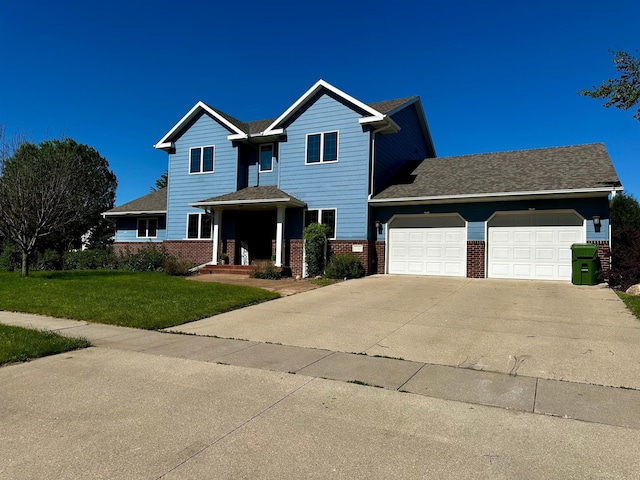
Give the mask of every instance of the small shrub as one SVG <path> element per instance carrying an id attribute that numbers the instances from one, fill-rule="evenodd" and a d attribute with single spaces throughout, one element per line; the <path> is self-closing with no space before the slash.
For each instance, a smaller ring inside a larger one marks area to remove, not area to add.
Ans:
<path id="1" fill-rule="evenodd" d="M 311 278 L 322 274 L 325 268 L 328 244 L 328 227 L 322 224 L 312 223 L 305 228 L 303 234 L 305 253 L 305 262 L 307 266 L 307 273 Z"/>
<path id="2" fill-rule="evenodd" d="M 20 249 L 12 242 L 8 240 L 4 240 L 2 247 L 2 251 L 0 253 L 0 269 L 7 271 L 21 271 L 22 254 Z"/>
<path id="3" fill-rule="evenodd" d="M 251 275 L 252 278 L 279 280 L 283 277 L 281 271 L 272 264 L 268 264 L 261 268 L 255 268 Z"/>
<path id="4" fill-rule="evenodd" d="M 196 266 L 195 262 L 183 258 L 168 256 L 164 264 L 164 272 L 169 275 L 176 276 L 188 276 L 191 272 L 189 270 Z"/>
<path id="5" fill-rule="evenodd" d="M 135 252 L 126 249 L 124 253 L 119 254 L 117 258 L 118 264 L 118 269 L 133 272 L 159 272 L 163 270 L 166 260 L 168 256 L 164 247 L 149 242 Z"/>
<path id="6" fill-rule="evenodd" d="M 339 279 L 346 279 L 359 278 L 365 276 L 365 269 L 357 255 L 349 253 L 350 254 L 339 254 L 332 256 L 325 272 L 325 276 L 328 278 Z"/>
<path id="7" fill-rule="evenodd" d="M 72 251 L 65 253 L 63 260 L 63 270 L 84 270 L 107 269 L 117 269 L 117 259 L 111 247 L 106 249 L 92 249 Z"/>
<path id="8" fill-rule="evenodd" d="M 62 269 L 62 257 L 56 251 L 51 249 L 48 249 L 43 252 L 39 253 L 34 256 L 34 260 L 31 266 L 31 270 L 39 270 L 43 271 L 60 270 Z"/>

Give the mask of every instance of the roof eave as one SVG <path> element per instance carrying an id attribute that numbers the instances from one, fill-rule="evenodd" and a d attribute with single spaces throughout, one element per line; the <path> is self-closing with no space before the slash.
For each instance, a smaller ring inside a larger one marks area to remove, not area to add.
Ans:
<path id="1" fill-rule="evenodd" d="M 374 206 L 400 206 L 426 204 L 459 203 L 500 201 L 532 199 L 551 199 L 561 197 L 566 198 L 589 197 L 607 196 L 611 193 L 624 190 L 621 186 L 617 187 L 598 188 L 537 191 L 509 192 L 475 194 L 461 195 L 437 196 L 407 197 L 371 199 L 368 202 Z"/>
<path id="2" fill-rule="evenodd" d="M 305 206 L 305 203 L 293 198 L 287 197 L 289 198 L 262 199 L 240 200 L 205 201 L 189 203 L 190 206 L 199 208 L 218 207 L 231 206 L 254 205 L 278 205 L 285 204 L 292 207 L 301 207 Z"/>
<path id="3" fill-rule="evenodd" d="M 266 135 L 272 134 L 272 131 L 302 108 L 306 102 L 323 88 L 331 92 L 339 97 L 365 111 L 371 116 L 377 116 L 382 117 L 381 113 L 344 92 L 325 81 L 320 79 L 309 89 L 281 115 L 270 125 L 262 132 Z"/>
<path id="4" fill-rule="evenodd" d="M 136 211 L 114 212 L 103 212 L 101 217 L 122 216 L 128 216 L 147 215 L 151 215 L 166 214 L 166 210 L 146 210 L 144 211 Z"/>
<path id="5" fill-rule="evenodd" d="M 180 131 L 183 127 L 202 112 L 205 112 L 214 118 L 232 132 L 239 135 L 246 135 L 243 131 L 223 117 L 202 101 L 198 101 L 171 129 L 168 133 L 163 136 L 154 146 L 155 148 L 165 150 L 169 148 L 173 148 L 173 142 L 170 141 L 176 133 Z"/>

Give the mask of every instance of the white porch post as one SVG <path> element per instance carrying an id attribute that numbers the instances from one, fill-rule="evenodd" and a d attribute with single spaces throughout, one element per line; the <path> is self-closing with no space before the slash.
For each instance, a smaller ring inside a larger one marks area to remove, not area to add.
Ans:
<path id="1" fill-rule="evenodd" d="M 219 252 L 220 233 L 220 229 L 222 210 L 220 209 L 215 209 L 213 217 L 213 230 L 212 235 L 213 241 L 212 264 L 216 265 L 218 264 Z"/>
<path id="2" fill-rule="evenodd" d="M 277 267 L 282 267 L 282 254 L 284 239 L 285 207 L 278 207 L 277 210 L 276 238 L 276 249 L 275 256 L 276 254 L 275 265 Z"/>

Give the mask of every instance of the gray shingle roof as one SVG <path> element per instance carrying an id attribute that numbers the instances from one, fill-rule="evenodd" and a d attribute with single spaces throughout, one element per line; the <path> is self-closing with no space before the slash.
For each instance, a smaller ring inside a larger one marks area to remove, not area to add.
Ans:
<path id="1" fill-rule="evenodd" d="M 368 105 L 381 113 L 386 114 L 394 110 L 400 106 L 405 104 L 417 98 L 416 96 L 408 97 L 397 99 L 371 103 Z"/>
<path id="2" fill-rule="evenodd" d="M 115 214 L 155 212 L 166 212 L 167 206 L 167 188 L 163 188 L 158 190 L 107 211 L 104 215 Z"/>
<path id="3" fill-rule="evenodd" d="M 408 163 L 373 200 L 408 198 L 457 196 L 569 190 L 582 190 L 620 186 L 620 182 L 603 143 L 576 146 L 560 147 L 426 159 L 421 161 Z"/>
<path id="4" fill-rule="evenodd" d="M 236 202 L 251 201 L 256 201 L 279 200 L 286 201 L 291 200 L 303 204 L 303 202 L 290 195 L 274 186 L 257 186 L 255 187 L 247 187 L 234 192 L 210 198 L 196 203 Z"/>
<path id="5" fill-rule="evenodd" d="M 206 105 L 245 133 L 249 133 L 254 134 L 263 132 L 266 128 L 274 122 L 276 118 L 251 121 L 247 122 L 243 122 L 229 115 L 224 112 L 209 105 Z M 383 114 L 385 114 L 417 98 L 416 96 L 402 98 L 372 103 L 368 105 Z"/>

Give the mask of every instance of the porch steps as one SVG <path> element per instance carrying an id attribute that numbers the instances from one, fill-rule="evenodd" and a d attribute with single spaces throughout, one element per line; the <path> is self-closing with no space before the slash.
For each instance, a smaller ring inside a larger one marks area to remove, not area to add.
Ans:
<path id="1" fill-rule="evenodd" d="M 200 274 L 230 274 L 247 275 L 251 275 L 253 268 L 252 266 L 240 265 L 207 265 L 200 269 Z"/>

